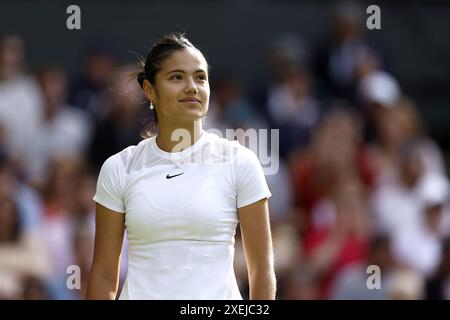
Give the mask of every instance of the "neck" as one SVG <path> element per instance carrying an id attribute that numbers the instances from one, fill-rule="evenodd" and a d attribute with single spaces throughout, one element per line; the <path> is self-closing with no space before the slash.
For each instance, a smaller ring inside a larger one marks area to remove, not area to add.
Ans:
<path id="1" fill-rule="evenodd" d="M 172 123 L 164 122 L 160 121 L 156 141 L 157 144 L 160 149 L 167 152 L 179 152 L 191 146 L 200 139 L 201 135 L 203 134 L 202 121 L 201 119 L 192 122 L 184 123 Z"/>
<path id="2" fill-rule="evenodd" d="M 56 116 L 58 112 L 58 108 L 56 103 L 52 103 L 50 101 L 47 105 L 47 106 L 44 113 L 45 117 L 45 120 L 49 121 L 53 120 Z"/>

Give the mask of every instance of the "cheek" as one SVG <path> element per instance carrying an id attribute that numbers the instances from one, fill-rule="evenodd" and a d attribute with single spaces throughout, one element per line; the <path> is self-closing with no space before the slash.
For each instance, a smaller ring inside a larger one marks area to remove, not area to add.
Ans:
<path id="1" fill-rule="evenodd" d="M 159 100 L 161 104 L 165 106 L 174 104 L 177 100 L 178 95 L 179 91 L 175 86 L 165 85 L 167 86 L 162 86 L 159 88 L 158 95 Z"/>
<path id="2" fill-rule="evenodd" d="M 210 90 L 209 83 L 207 86 L 206 84 L 202 91 L 203 98 L 204 98 L 207 103 L 209 100 L 210 94 Z"/>

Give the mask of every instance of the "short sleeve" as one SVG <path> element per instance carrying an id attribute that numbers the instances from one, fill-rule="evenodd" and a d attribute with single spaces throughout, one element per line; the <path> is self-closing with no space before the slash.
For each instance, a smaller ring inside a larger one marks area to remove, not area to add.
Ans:
<path id="1" fill-rule="evenodd" d="M 120 159 L 117 155 L 113 155 L 105 161 L 101 168 L 97 181 L 96 192 L 93 198 L 93 200 L 109 209 L 117 212 L 124 213 L 125 209 L 123 198 L 123 191 L 124 169 Z"/>
<path id="2" fill-rule="evenodd" d="M 237 208 L 240 208 L 258 201 L 264 198 L 270 198 L 272 195 L 267 184 L 262 166 L 258 158 L 251 150 L 241 146 L 241 147 L 236 156 L 234 165 L 235 169 L 236 188 L 237 198 Z"/>

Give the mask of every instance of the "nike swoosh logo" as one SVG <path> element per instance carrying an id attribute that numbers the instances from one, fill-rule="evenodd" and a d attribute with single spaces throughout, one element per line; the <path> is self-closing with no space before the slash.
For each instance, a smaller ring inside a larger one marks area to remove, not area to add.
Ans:
<path id="1" fill-rule="evenodd" d="M 180 173 L 181 174 L 172 175 L 171 177 L 168 173 L 166 176 L 166 179 L 170 179 L 181 175 L 184 173 Z"/>

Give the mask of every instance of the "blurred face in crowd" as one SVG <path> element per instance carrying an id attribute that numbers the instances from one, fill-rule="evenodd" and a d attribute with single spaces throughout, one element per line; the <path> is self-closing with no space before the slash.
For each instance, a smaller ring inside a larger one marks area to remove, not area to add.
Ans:
<path id="1" fill-rule="evenodd" d="M 336 166 L 341 168 L 350 166 L 353 161 L 356 144 L 360 134 L 356 120 L 349 114 L 343 111 L 336 111 L 328 114 L 322 121 L 314 134 L 313 143 L 313 148 L 316 154 L 318 163 L 321 163 L 329 169 Z"/>
<path id="2" fill-rule="evenodd" d="M 22 39 L 17 36 L 11 35 L 0 39 L 0 78 L 5 77 L 9 77 L 14 75 L 18 73 L 22 70 L 24 62 L 24 44 Z"/>
<path id="3" fill-rule="evenodd" d="M 81 176 L 81 168 L 82 162 L 78 157 L 67 155 L 59 155 L 51 159 L 51 164 L 46 188 L 49 197 L 58 198 L 64 198 L 72 202 L 79 200 L 74 197 L 78 189 Z"/>
<path id="4" fill-rule="evenodd" d="M 16 209 L 14 201 L 8 197 L 2 197 L 0 200 L 0 243 L 5 242 L 9 242 L 14 241 L 17 235 L 18 229 L 18 223 L 19 223 Z"/>
<path id="5" fill-rule="evenodd" d="M 414 151 L 409 154 L 405 155 L 400 155 L 399 165 L 400 173 L 400 177 L 402 181 L 407 187 L 412 188 L 414 187 L 422 175 L 423 171 L 423 165 L 420 156 L 417 151 Z"/>
<path id="6" fill-rule="evenodd" d="M 291 65 L 284 70 L 285 82 L 288 87 L 291 91 L 294 97 L 295 98 L 299 99 L 309 94 L 311 86 L 311 77 L 309 73 L 305 70 L 296 65 Z"/>
<path id="7" fill-rule="evenodd" d="M 86 68 L 86 72 L 89 82 L 93 85 L 100 87 L 104 86 L 110 78 L 113 72 L 116 65 L 115 58 L 111 55 L 105 52 L 106 53 L 97 53 L 90 56 L 87 60 Z"/>
<path id="8" fill-rule="evenodd" d="M 160 69 L 155 78 L 155 85 L 151 85 L 147 79 L 144 83 L 144 91 L 147 98 L 153 102 L 157 112 L 159 122 L 182 123 L 188 123 L 203 118 L 206 114 L 208 110 L 210 91 L 207 63 L 201 52 L 194 48 L 186 48 L 173 53 L 163 61 Z"/>
<path id="9" fill-rule="evenodd" d="M 391 242 L 389 237 L 380 235 L 372 239 L 370 246 L 369 253 L 369 259 L 368 263 L 371 264 L 377 265 L 381 268 L 379 269 L 388 271 L 390 268 L 394 266 L 395 262 L 392 253 L 391 246 Z"/>
<path id="10" fill-rule="evenodd" d="M 382 142 L 387 145 L 391 145 L 395 146 L 400 144 L 406 137 L 405 126 L 402 120 L 395 111 L 392 111 L 381 106 L 378 113 L 378 133 L 380 137 Z"/>
<path id="11" fill-rule="evenodd" d="M 375 118 L 378 136 L 382 144 L 389 147 L 398 147 L 407 140 L 419 135 L 421 130 L 418 115 L 412 106 L 410 105 L 400 103 L 390 108 L 379 106 L 375 106 Z"/>
<path id="12" fill-rule="evenodd" d="M 441 225 L 442 209 L 442 205 L 440 204 L 434 204 L 436 205 L 432 205 L 426 206 L 425 211 L 424 209 L 425 216 L 424 216 L 427 227 L 433 232 L 437 233 L 440 231 Z"/>
<path id="13" fill-rule="evenodd" d="M 67 77 L 63 69 L 55 68 L 44 71 L 40 74 L 39 78 L 39 82 L 43 96 L 46 101 L 45 106 L 48 112 L 56 111 L 56 109 L 61 107 L 64 103 L 66 98 L 67 88 Z"/>
<path id="14" fill-rule="evenodd" d="M 333 32 L 335 40 L 339 43 L 347 40 L 351 40 L 356 39 L 361 35 L 362 31 L 362 19 L 355 10 L 355 8 L 347 7 L 348 8 L 343 8 L 338 12 L 337 12 L 333 18 Z"/>

